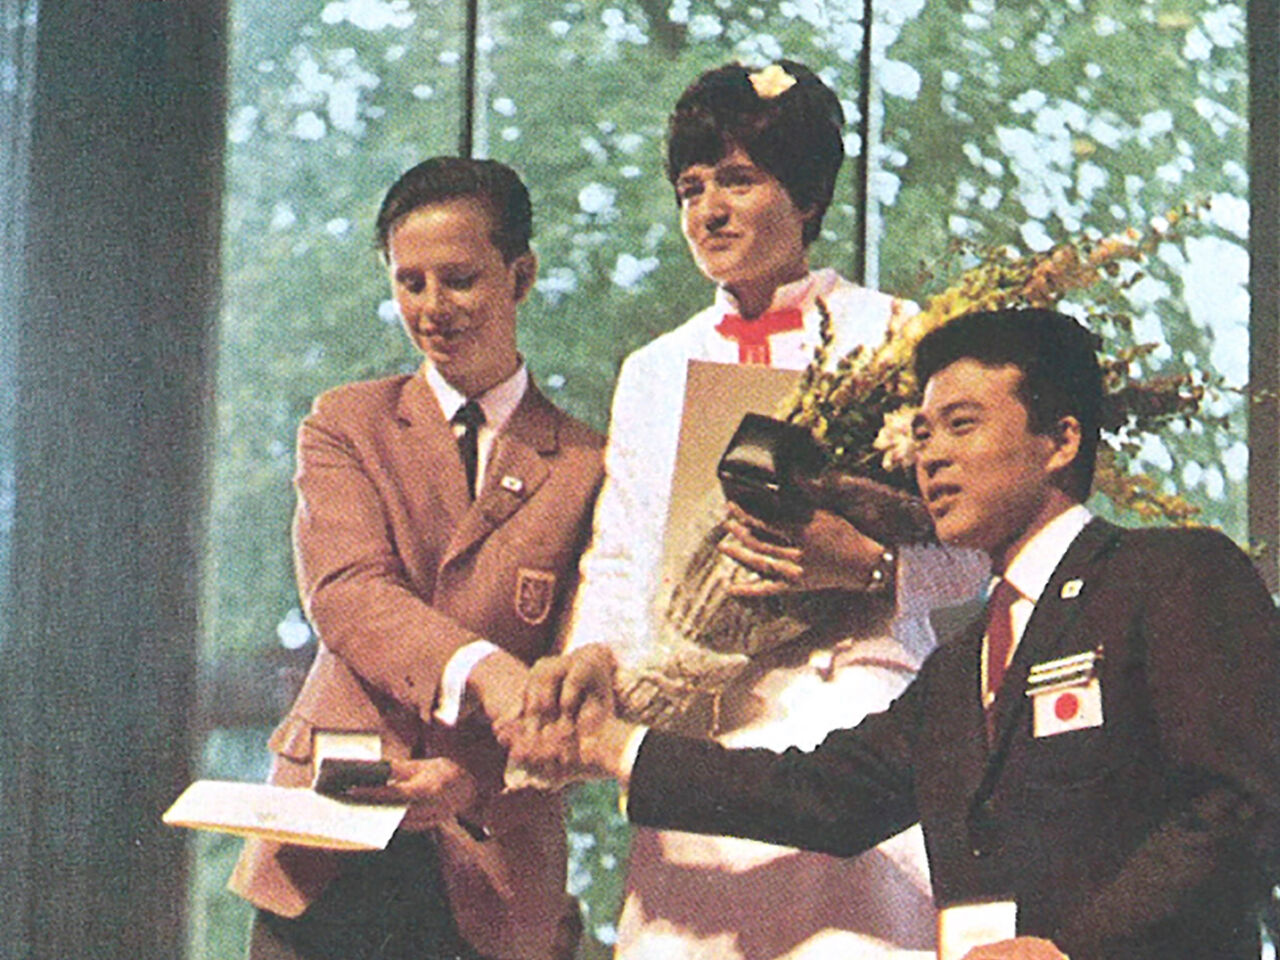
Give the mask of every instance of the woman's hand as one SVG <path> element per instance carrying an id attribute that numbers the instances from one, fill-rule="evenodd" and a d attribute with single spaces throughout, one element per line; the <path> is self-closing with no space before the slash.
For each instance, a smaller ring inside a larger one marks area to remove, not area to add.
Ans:
<path id="1" fill-rule="evenodd" d="M 884 546 L 861 532 L 841 516 L 826 509 L 816 509 L 806 523 L 785 526 L 768 523 L 748 513 L 736 503 L 729 503 L 724 527 L 729 535 L 718 545 L 721 552 L 759 574 L 763 580 L 732 585 L 728 590 L 732 595 L 744 597 L 774 596 L 790 592 L 829 589 L 863 591 L 884 581 L 885 573 L 877 581 L 873 575 L 886 556 Z"/>

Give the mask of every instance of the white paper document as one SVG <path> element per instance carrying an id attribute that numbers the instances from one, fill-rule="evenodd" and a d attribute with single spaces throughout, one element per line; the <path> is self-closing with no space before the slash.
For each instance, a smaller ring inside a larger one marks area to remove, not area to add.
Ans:
<path id="1" fill-rule="evenodd" d="M 381 737 L 378 732 L 327 731 L 318 729 L 313 731 L 313 762 L 317 767 L 321 760 L 329 757 L 343 759 L 368 760 L 382 760 Z"/>
<path id="2" fill-rule="evenodd" d="M 385 848 L 408 810 L 404 805 L 350 803 L 319 795 L 308 788 L 293 788 L 254 783 L 201 780 L 190 785 L 162 817 L 166 825 L 212 831 L 337 850 L 377 850 Z"/>

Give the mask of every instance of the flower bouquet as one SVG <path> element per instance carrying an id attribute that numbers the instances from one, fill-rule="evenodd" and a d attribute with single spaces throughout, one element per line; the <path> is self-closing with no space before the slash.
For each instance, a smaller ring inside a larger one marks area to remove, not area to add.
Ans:
<path id="1" fill-rule="evenodd" d="M 1198 510 L 1178 496 L 1162 494 L 1149 476 L 1127 474 L 1116 455 L 1132 448 L 1134 438 L 1161 431 L 1173 420 L 1187 422 L 1202 416 L 1202 404 L 1213 383 L 1192 373 L 1145 378 L 1133 374 L 1136 364 L 1155 350 L 1156 345 L 1114 343 L 1133 330 L 1122 293 L 1144 276 L 1140 267 L 1186 218 L 1197 216 L 1202 207 L 1190 205 L 1171 211 L 1143 233 L 1131 228 L 1122 235 L 1099 239 L 1071 238 L 1042 253 L 1019 255 L 1005 247 L 977 247 L 961 242 L 952 243 L 950 258 L 968 256 L 976 262 L 916 313 L 891 326 L 881 344 L 874 349 L 856 348 L 830 368 L 823 346 L 787 404 L 784 420 L 807 428 L 827 452 L 833 470 L 868 478 L 891 489 L 914 492 L 914 443 L 911 426 L 921 397 L 912 369 L 915 347 L 925 335 L 964 314 L 1017 307 L 1060 309 L 1070 300 L 1091 326 L 1115 332 L 1111 339 L 1098 335 L 1106 393 L 1095 487 L 1121 509 L 1134 511 L 1144 518 L 1188 523 Z"/>

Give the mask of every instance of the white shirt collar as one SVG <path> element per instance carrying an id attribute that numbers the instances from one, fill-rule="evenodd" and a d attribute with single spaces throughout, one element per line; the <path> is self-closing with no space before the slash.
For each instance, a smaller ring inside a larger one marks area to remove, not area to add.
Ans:
<path id="1" fill-rule="evenodd" d="M 526 365 L 522 359 L 516 371 L 510 377 L 474 398 L 480 405 L 485 415 L 484 428 L 496 435 L 501 431 L 516 409 L 528 388 L 529 377 Z M 435 395 L 446 420 L 450 421 L 468 398 L 449 384 L 432 364 L 423 364 L 425 378 Z"/>
<path id="2" fill-rule="evenodd" d="M 810 271 L 806 276 L 777 288 L 768 309 L 773 310 L 796 308 L 806 311 L 817 297 L 829 295 L 839 281 L 839 276 L 835 270 L 830 268 L 823 268 L 818 270 Z M 739 313 L 740 307 L 734 296 L 725 287 L 718 287 L 715 294 L 715 304 L 722 314 Z"/>
<path id="3" fill-rule="evenodd" d="M 1020 593 L 1034 604 L 1038 601 L 1054 571 L 1077 536 L 1092 519 L 1092 513 L 1082 505 L 1076 505 L 1061 513 L 1046 524 L 1022 547 L 1007 567 L 1004 576 Z"/>

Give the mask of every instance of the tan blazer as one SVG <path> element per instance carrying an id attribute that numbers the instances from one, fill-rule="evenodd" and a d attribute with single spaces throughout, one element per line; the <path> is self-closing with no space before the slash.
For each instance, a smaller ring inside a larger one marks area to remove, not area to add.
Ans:
<path id="1" fill-rule="evenodd" d="M 453 913 L 466 940 L 486 955 L 521 960 L 545 957 L 565 904 L 566 851 L 559 798 L 530 792 L 500 796 L 504 755 L 481 717 L 450 728 L 432 720 L 442 670 L 458 647 L 486 638 L 530 663 L 553 647 L 558 613 L 569 609 L 578 556 L 586 538 L 601 474 L 601 437 L 554 407 L 532 384 L 492 447 L 481 496 L 471 503 L 454 435 L 422 374 L 346 385 L 321 395 L 299 429 L 294 548 L 300 595 L 321 641 L 317 657 L 291 710 L 271 736 L 272 784 L 304 785 L 310 782 L 313 733 L 318 730 L 378 731 L 386 757 L 452 756 L 480 781 L 480 798 L 466 819 L 491 831 L 482 842 L 454 824 L 437 831 Z M 259 907 L 290 918 L 301 914 L 342 867 L 343 854 L 250 840 L 228 886 Z"/>

